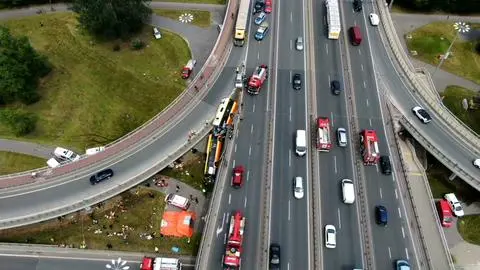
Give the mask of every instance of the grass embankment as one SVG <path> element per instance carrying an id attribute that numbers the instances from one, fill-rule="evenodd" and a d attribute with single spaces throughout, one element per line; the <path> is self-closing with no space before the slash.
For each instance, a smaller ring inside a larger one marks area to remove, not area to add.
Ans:
<path id="1" fill-rule="evenodd" d="M 0 151 L 0 175 L 4 175 L 19 172 L 25 171 L 42 167 L 46 167 L 46 160 L 41 158 L 31 156 L 17 153 L 7 152 Z"/>
<path id="2" fill-rule="evenodd" d="M 458 223 L 458 228 L 459 232 L 464 240 L 468 242 L 476 245 L 480 245 L 480 215 L 473 215 L 471 216 L 465 216 L 460 219 Z"/>
<path id="3" fill-rule="evenodd" d="M 474 97 L 479 95 L 478 91 L 471 90 L 458 86 L 448 86 L 442 94 L 443 98 L 443 104 L 455 115 L 464 123 L 468 126 L 478 134 L 480 134 L 480 108 L 473 110 L 465 110 L 462 105 L 462 100 L 465 99 L 469 101 Z M 480 103 L 478 106 L 480 107 Z"/>
<path id="4" fill-rule="evenodd" d="M 226 4 L 226 0 L 154 0 L 152 1 L 159 2 L 170 2 L 187 3 L 192 3 L 209 4 L 215 4 L 224 5 Z"/>
<path id="5" fill-rule="evenodd" d="M 37 51 L 47 56 L 54 66 L 53 72 L 41 83 L 39 91 L 42 97 L 39 102 L 25 108 L 39 117 L 36 130 L 31 134 L 20 139 L 55 145 L 60 145 L 82 151 L 86 147 L 105 144 L 114 140 L 134 129 L 162 110 L 184 90 L 185 84 L 178 72 L 190 57 L 190 52 L 187 44 L 181 37 L 162 29 L 162 39 L 154 40 L 151 27 L 147 27 L 137 36 L 147 44 L 143 49 L 136 51 L 131 49 L 130 41 L 102 42 L 95 40 L 80 29 L 73 13 L 61 13 L 29 17 L 5 22 L 14 34 L 27 36 Z M 5 128 L 0 125 L 0 133 L 2 137 L 15 137 Z M 115 45 L 119 45 L 119 51 L 114 50 Z"/>
<path id="6" fill-rule="evenodd" d="M 453 40 L 457 32 L 455 30 L 451 22 L 435 22 L 419 28 L 414 31 L 407 34 L 413 37 L 406 40 L 409 51 L 417 51 L 418 55 L 412 56 L 425 62 L 437 66 L 440 61 L 439 56 L 445 53 Z M 455 74 L 480 84 L 480 55 L 475 52 L 475 42 L 463 41 L 459 36 L 452 47 L 450 57 L 444 61 L 441 68 L 453 74 Z M 471 28 L 480 28 L 480 24 L 470 24 Z"/>
<path id="7" fill-rule="evenodd" d="M 211 24 L 211 13 L 207 11 L 193 10 L 182 10 L 162 9 L 153 9 L 154 13 L 160 16 L 166 17 L 175 20 L 179 21 L 179 18 L 184 14 L 190 14 L 194 17 L 190 23 L 191 24 L 201 27 L 205 28 L 210 26 Z"/>
<path id="8" fill-rule="evenodd" d="M 200 240 L 200 234 L 194 234 L 189 244 L 186 238 L 160 237 L 160 231 L 161 221 L 165 205 L 164 200 L 164 195 L 159 192 L 144 188 L 138 188 L 133 192 L 128 191 L 108 201 L 100 207 L 94 207 L 93 214 L 75 214 L 59 220 L 55 220 L 20 228 L 4 230 L 0 231 L 0 242 L 7 242 L 64 245 L 79 247 L 84 239 L 88 249 L 110 249 L 122 251 L 143 252 L 154 252 L 156 246 L 160 253 L 172 253 L 171 247 L 180 247 L 180 254 L 196 255 Z M 155 233 L 155 237 L 151 240 L 147 240 L 144 236 Z M 149 193 L 154 194 L 152 198 Z"/>
<path id="9" fill-rule="evenodd" d="M 185 183 L 199 190 L 204 189 L 204 171 L 205 161 L 206 155 L 197 152 L 196 154 L 189 152 L 181 158 L 182 166 L 177 168 L 167 168 L 160 172 L 160 174 L 164 175 L 180 180 Z"/>

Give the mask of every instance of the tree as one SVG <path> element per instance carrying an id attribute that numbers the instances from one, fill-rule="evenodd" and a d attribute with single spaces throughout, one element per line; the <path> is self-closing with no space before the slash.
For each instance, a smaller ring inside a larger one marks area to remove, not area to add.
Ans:
<path id="1" fill-rule="evenodd" d="M 72 8 L 75 12 L 79 14 L 79 22 L 82 27 L 95 36 L 107 39 L 126 38 L 140 31 L 149 18 L 152 12 L 148 5 L 149 0 L 124 0 L 120 1 L 116 0 L 74 0 Z"/>
<path id="2" fill-rule="evenodd" d="M 39 96 L 36 91 L 39 78 L 48 74 L 51 70 L 51 66 L 46 57 L 38 54 L 33 48 L 26 37 L 14 38 L 6 27 L 0 26 L 0 105 L 7 104 L 20 100 L 26 104 L 30 104 L 38 101 Z"/>
<path id="3" fill-rule="evenodd" d="M 36 124 L 37 118 L 34 114 L 18 109 L 4 109 L 0 111 L 0 122 L 1 122 L 10 128 L 13 133 L 17 136 L 21 136 L 26 135 L 34 131 Z"/>

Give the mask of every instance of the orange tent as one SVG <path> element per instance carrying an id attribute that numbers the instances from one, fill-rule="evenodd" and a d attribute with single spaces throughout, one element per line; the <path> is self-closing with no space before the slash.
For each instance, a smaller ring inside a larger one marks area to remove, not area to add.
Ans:
<path id="1" fill-rule="evenodd" d="M 169 211 L 165 211 L 162 218 L 161 225 L 161 234 L 166 236 L 185 237 L 191 237 L 193 234 L 193 223 L 195 219 L 195 213 L 193 212 L 182 211 L 180 212 Z"/>

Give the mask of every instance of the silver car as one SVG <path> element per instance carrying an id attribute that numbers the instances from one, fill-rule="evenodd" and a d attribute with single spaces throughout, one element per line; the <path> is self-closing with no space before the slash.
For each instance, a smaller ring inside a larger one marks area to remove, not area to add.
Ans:
<path id="1" fill-rule="evenodd" d="M 338 145 L 341 147 L 346 147 L 347 145 L 347 132 L 345 128 L 340 127 L 340 128 L 337 129 L 337 137 Z"/>
<path id="2" fill-rule="evenodd" d="M 295 44 L 296 48 L 296 50 L 301 51 L 304 49 L 303 38 L 304 37 L 298 37 L 296 40 Z"/>

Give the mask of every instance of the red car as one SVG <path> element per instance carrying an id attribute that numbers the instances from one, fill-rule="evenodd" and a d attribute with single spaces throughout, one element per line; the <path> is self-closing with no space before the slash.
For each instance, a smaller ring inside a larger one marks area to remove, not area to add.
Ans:
<path id="1" fill-rule="evenodd" d="M 265 8 L 264 9 L 265 13 L 271 13 L 272 11 L 272 0 L 266 0 L 265 4 Z"/>
<path id="2" fill-rule="evenodd" d="M 243 179 L 244 167 L 240 165 L 238 166 L 237 166 L 233 169 L 232 186 L 238 188 L 242 186 L 243 184 Z"/>

